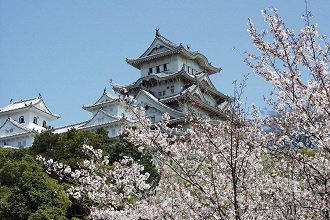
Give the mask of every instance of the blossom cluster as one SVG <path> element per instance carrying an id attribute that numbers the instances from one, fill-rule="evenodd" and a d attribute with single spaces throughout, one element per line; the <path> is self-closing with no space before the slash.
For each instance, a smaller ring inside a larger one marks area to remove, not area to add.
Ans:
<path id="1" fill-rule="evenodd" d="M 37 159 L 45 168 L 48 173 L 54 172 L 60 177 L 70 181 L 74 184 L 67 190 L 68 195 L 76 199 L 86 200 L 90 201 L 93 205 L 90 209 L 90 216 L 94 219 L 121 219 L 120 216 L 126 216 L 125 219 L 133 219 L 146 218 L 151 219 L 156 217 L 157 212 L 152 211 L 151 205 L 148 205 L 148 193 L 146 193 L 151 186 L 145 181 L 150 177 L 148 173 L 142 174 L 144 167 L 134 162 L 132 158 L 126 157 L 120 161 L 112 163 L 111 167 L 107 156 L 102 156 L 102 150 L 85 145 L 82 150 L 91 158 L 81 162 L 78 169 L 72 170 L 69 166 L 56 162 L 51 159 L 47 160 L 39 155 Z M 145 210 L 146 205 L 149 209 Z"/>

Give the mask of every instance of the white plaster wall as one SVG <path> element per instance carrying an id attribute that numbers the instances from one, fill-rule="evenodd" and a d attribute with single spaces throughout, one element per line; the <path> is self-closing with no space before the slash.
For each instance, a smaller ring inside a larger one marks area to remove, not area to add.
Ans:
<path id="1" fill-rule="evenodd" d="M 146 109 L 146 117 L 148 117 L 151 121 L 151 118 L 154 118 L 155 121 L 153 122 L 159 122 L 162 118 L 162 116 L 164 112 L 162 112 L 159 110 L 151 106 L 147 111 Z"/>
<path id="2" fill-rule="evenodd" d="M 190 67 L 190 70 L 193 69 L 195 70 L 193 71 L 202 71 L 202 69 L 198 64 L 198 63 L 192 60 L 185 58 L 181 56 L 179 56 L 177 57 L 178 67 L 180 71 L 183 66 L 184 63 L 185 65 Z M 187 68 L 186 71 L 188 72 Z M 191 71 L 189 72 L 192 73 Z"/>
<path id="3" fill-rule="evenodd" d="M 0 146 L 5 146 L 18 148 L 19 147 L 28 147 L 32 146 L 34 140 L 34 136 L 30 135 L 29 136 L 18 138 L 12 139 L 8 139 L 0 143 Z M 5 145 L 4 143 L 5 141 Z M 20 145 L 19 143 L 20 141 Z"/>
<path id="4" fill-rule="evenodd" d="M 6 130 L 9 132 L 9 131 L 11 127 L 9 126 L 4 126 L 0 131 L 0 137 L 4 137 L 8 135 L 10 135 L 10 133 L 7 133 Z"/>
<path id="5" fill-rule="evenodd" d="M 177 67 L 175 60 L 175 56 L 172 56 L 168 57 L 164 57 L 163 59 L 159 59 L 156 61 L 145 62 L 141 67 L 141 77 L 147 76 L 149 72 L 149 68 L 153 68 L 153 70 L 152 74 L 156 74 L 157 73 L 156 68 L 156 66 L 160 66 L 160 72 L 171 73 L 178 71 L 176 67 Z M 168 71 L 164 71 L 163 64 L 167 64 Z"/>
<path id="6" fill-rule="evenodd" d="M 131 118 L 131 115 L 130 111 L 126 109 L 126 108 L 122 106 L 118 106 L 117 109 L 117 114 L 118 112 L 117 116 L 119 117 L 122 117 L 123 115 L 127 118 Z"/>
<path id="7" fill-rule="evenodd" d="M 160 98 L 165 98 L 170 96 L 175 95 L 183 91 L 184 87 L 184 83 L 180 82 L 175 82 L 173 83 L 165 84 L 161 84 L 156 87 L 150 88 L 150 92 L 151 91 L 154 93 L 155 97 Z M 174 91 L 172 94 L 171 88 L 172 90 L 171 86 L 174 86 Z M 167 91 L 165 93 L 165 95 L 163 95 L 163 91 Z M 158 93 L 161 92 L 161 95 Z"/>
<path id="8" fill-rule="evenodd" d="M 28 121 L 26 126 L 31 129 L 33 129 L 33 128 L 38 131 L 39 131 L 45 130 L 46 129 L 42 127 L 44 119 L 46 121 L 46 125 L 49 126 L 49 123 L 48 118 L 46 118 L 41 115 L 37 114 L 34 112 L 28 112 L 27 119 L 24 120 L 28 120 Z M 33 118 L 36 117 L 37 117 L 37 124 L 34 124 L 33 122 Z"/>
<path id="9" fill-rule="evenodd" d="M 173 73 L 181 70 L 184 64 L 190 68 L 190 73 L 192 73 L 191 70 L 194 69 L 194 72 L 201 71 L 202 71 L 202 69 L 198 64 L 198 63 L 193 60 L 188 59 L 180 55 L 174 55 L 167 57 L 162 58 L 164 59 L 159 59 L 156 61 L 145 62 L 141 67 L 141 77 L 147 76 L 149 72 L 149 68 L 153 68 L 153 74 L 156 74 L 156 66 L 160 66 L 160 72 L 163 72 L 163 64 L 168 64 L 168 73 Z M 188 71 L 187 68 L 186 71 Z"/>
<path id="10" fill-rule="evenodd" d="M 19 113 L 15 112 L 17 113 L 7 114 L 4 116 L 3 116 L 1 121 L 2 121 L 4 124 L 7 119 L 9 115 L 13 120 L 16 120 L 14 121 L 19 122 L 19 118 L 20 116 L 24 116 L 24 119 L 25 123 L 22 123 L 22 125 L 27 126 L 29 121 L 29 112 L 21 112 Z"/>

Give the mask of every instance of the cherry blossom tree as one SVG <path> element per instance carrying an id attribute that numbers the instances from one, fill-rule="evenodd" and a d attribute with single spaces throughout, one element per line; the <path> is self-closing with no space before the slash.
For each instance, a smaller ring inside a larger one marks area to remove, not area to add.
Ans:
<path id="1" fill-rule="evenodd" d="M 148 203 L 149 197 L 148 190 L 151 186 L 145 182 L 150 177 L 148 173 L 142 174 L 143 166 L 136 163 L 128 156 L 123 159 L 110 165 L 107 156 L 102 156 L 102 150 L 93 148 L 93 147 L 84 145 L 83 150 L 90 158 L 79 163 L 79 168 L 74 170 L 69 166 L 55 161 L 38 156 L 37 159 L 45 168 L 47 173 L 56 173 L 60 178 L 64 178 L 74 184 L 68 190 L 68 195 L 76 199 L 86 200 L 91 204 L 90 209 L 90 217 L 93 219 L 155 219 L 158 212 L 154 210 L 153 206 Z"/>
<path id="2" fill-rule="evenodd" d="M 253 106 L 247 112 L 240 101 L 240 96 L 245 85 L 244 81 L 236 90 L 236 97 L 231 110 L 227 112 L 228 118 L 216 124 L 208 119 L 187 115 L 186 120 L 191 126 L 185 130 L 180 127 L 167 127 L 170 117 L 164 113 L 163 120 L 153 125 L 145 115 L 143 109 L 138 107 L 131 109 L 137 120 L 135 128 L 126 127 L 123 134 L 127 140 L 139 146 L 141 152 L 146 151 L 153 155 L 154 161 L 161 175 L 161 179 L 155 191 L 148 190 L 150 186 L 146 183 L 148 173 L 142 174 L 143 167 L 128 157 L 111 165 L 101 151 L 85 146 L 84 150 L 92 158 L 82 162 L 77 170 L 53 161 L 38 157 L 39 161 L 47 167 L 49 172 L 55 172 L 63 178 L 70 178 L 75 184 L 67 193 L 78 199 L 87 199 L 91 201 L 91 218 L 96 219 L 330 219 L 329 206 L 330 150 L 329 145 L 330 127 L 329 112 L 330 86 L 329 61 L 330 45 L 323 36 L 318 35 L 316 24 L 310 24 L 311 13 L 307 12 L 303 17 L 305 24 L 304 28 L 297 34 L 286 26 L 276 9 L 262 10 L 265 22 L 269 25 L 269 30 L 258 31 L 249 18 L 248 23 L 248 31 L 259 53 L 249 54 L 246 63 L 258 75 L 274 86 L 273 96 L 265 101 L 277 112 L 276 117 L 269 115 L 262 118 L 257 107 Z M 131 98 L 123 91 L 123 99 L 132 104 Z"/>
<path id="3" fill-rule="evenodd" d="M 271 153 L 280 161 L 280 165 L 274 168 L 273 172 L 280 172 L 288 178 L 288 186 L 292 188 L 291 196 L 285 198 L 286 214 L 292 218 L 318 218 L 329 219 L 330 193 L 329 189 L 330 167 L 330 147 L 329 143 L 330 129 L 329 111 L 330 95 L 330 80 L 329 65 L 330 45 L 325 36 L 319 36 L 316 24 L 309 23 L 312 15 L 307 9 L 303 17 L 305 24 L 303 29 L 297 34 L 286 26 L 276 9 L 262 10 L 265 21 L 269 26 L 269 30 L 258 32 L 250 19 L 248 31 L 256 48 L 260 51 L 259 55 L 249 54 L 250 59 L 245 60 L 255 73 L 271 83 L 275 88 L 274 97 L 267 99 L 268 104 L 278 113 L 278 117 L 266 117 L 264 121 L 265 125 L 272 129 L 267 135 L 267 147 L 272 150 Z M 291 184 L 295 182 L 296 186 Z"/>
<path id="4" fill-rule="evenodd" d="M 139 144 L 141 150 L 147 150 L 153 153 L 162 175 L 157 195 L 158 204 L 164 217 L 176 219 L 203 219 L 207 218 L 222 219 L 234 218 L 238 219 L 254 215 L 256 207 L 260 204 L 260 192 L 256 192 L 263 172 L 263 162 L 262 155 L 266 152 L 264 147 L 257 143 L 264 142 L 258 139 L 263 136 L 254 133 L 261 132 L 260 120 L 248 120 L 233 114 L 231 119 L 216 126 L 204 119 L 193 117 L 188 117 L 191 128 L 185 131 L 179 128 L 167 128 L 168 115 L 164 115 L 164 120 L 151 128 L 147 126 L 149 122 L 147 118 L 140 117 L 141 129 L 127 129 L 126 133 L 129 140 Z M 237 111 L 242 110 L 237 107 Z"/>

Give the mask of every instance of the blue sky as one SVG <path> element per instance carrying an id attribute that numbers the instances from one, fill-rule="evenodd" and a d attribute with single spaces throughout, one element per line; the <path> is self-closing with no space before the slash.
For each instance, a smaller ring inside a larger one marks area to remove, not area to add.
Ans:
<path id="1" fill-rule="evenodd" d="M 111 91 L 108 81 L 111 77 L 116 84 L 130 84 L 139 78 L 139 71 L 125 62 L 125 58 L 137 58 L 149 47 L 155 36 L 155 29 L 158 25 L 162 35 L 177 44 L 189 45 L 192 50 L 197 50 L 206 56 L 213 65 L 221 67 L 222 71 L 211 78 L 218 90 L 229 95 L 233 95 L 233 87 L 232 83 L 235 79 L 242 80 L 244 74 L 250 73 L 245 95 L 248 105 L 255 103 L 263 107 L 262 96 L 268 96 L 270 86 L 254 75 L 244 63 L 241 54 L 245 51 L 256 52 L 247 33 L 247 17 L 251 17 L 258 28 L 264 29 L 265 25 L 260 12 L 263 8 L 276 7 L 291 29 L 300 30 L 303 24 L 301 16 L 305 9 L 304 0 L 281 1 L 251 0 L 197 0 L 193 1 L 183 0 L 142 0 L 136 1 L 130 0 L 115 1 L 59 0 L 55 1 L 37 0 L 0 0 L 0 108 L 8 105 L 11 98 L 15 101 L 38 96 L 40 92 L 52 113 L 60 114 L 61 118 L 51 124 L 56 127 L 91 119 L 92 115 L 81 108 L 83 104 L 93 104 L 101 95 L 104 88 Z M 309 8 L 315 16 L 312 21 L 319 24 L 319 33 L 330 34 L 330 0 L 315 0 L 309 2 Z"/>

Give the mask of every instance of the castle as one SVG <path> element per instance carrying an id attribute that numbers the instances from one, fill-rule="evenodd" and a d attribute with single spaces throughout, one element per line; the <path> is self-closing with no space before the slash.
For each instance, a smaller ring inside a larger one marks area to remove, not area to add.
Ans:
<path id="1" fill-rule="evenodd" d="M 155 38 L 149 47 L 140 57 L 131 59 L 126 59 L 126 62 L 140 71 L 140 77 L 136 82 L 126 85 L 117 87 L 122 91 L 125 91 L 125 96 L 132 96 L 136 100 L 135 104 L 145 108 L 146 115 L 152 123 L 160 121 L 164 112 L 168 113 L 170 117 L 169 126 L 180 124 L 184 126 L 190 126 L 185 123 L 185 115 L 188 113 L 194 114 L 199 117 L 208 118 L 214 121 L 226 120 L 227 116 L 226 112 L 231 107 L 232 98 L 219 92 L 208 77 L 212 74 L 219 73 L 221 69 L 212 65 L 205 56 L 197 51 L 191 51 L 189 47 L 185 47 L 181 44 L 177 45 L 162 36 L 157 27 Z M 16 147 L 32 145 L 34 135 L 39 132 L 48 128 L 49 121 L 57 119 L 57 115 L 51 113 L 44 104 L 41 95 L 38 98 L 16 102 L 0 109 L 0 123 L 3 123 L 0 128 L 0 146 L 2 144 Z M 92 113 L 92 118 L 86 121 L 54 129 L 54 133 L 61 133 L 73 128 L 95 131 L 99 128 L 103 128 L 107 130 L 110 137 L 117 136 L 120 132 L 123 125 L 128 124 L 134 125 L 134 118 L 128 110 L 128 103 L 124 101 L 120 97 L 112 95 L 104 89 L 99 99 L 93 104 L 83 106 L 83 109 Z M 22 115 L 24 122 L 20 121 Z M 40 125 L 38 121 L 43 121 Z M 5 117 L 9 119 L 4 120 Z"/>

